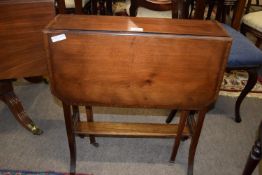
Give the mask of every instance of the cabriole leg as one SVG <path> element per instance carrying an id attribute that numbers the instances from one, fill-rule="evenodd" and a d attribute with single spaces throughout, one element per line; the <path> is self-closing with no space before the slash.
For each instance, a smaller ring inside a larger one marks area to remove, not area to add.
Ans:
<path id="1" fill-rule="evenodd" d="M 40 135 L 44 132 L 42 130 L 37 127 L 34 123 L 28 116 L 24 110 L 24 109 L 21 102 L 17 96 L 15 95 L 11 80 L 3 80 L 1 81 L 0 82 L 0 100 L 2 100 L 9 108 L 12 113 L 15 117 L 18 122 L 26 129 L 33 133 L 35 135 Z"/>
<path id="2" fill-rule="evenodd" d="M 242 102 L 248 93 L 252 90 L 255 85 L 257 81 L 257 70 L 255 69 L 249 69 L 251 70 L 247 70 L 248 74 L 248 80 L 246 85 L 237 99 L 235 106 L 235 121 L 239 123 L 240 121 L 241 123 L 240 111 L 240 107 L 242 103 Z"/>

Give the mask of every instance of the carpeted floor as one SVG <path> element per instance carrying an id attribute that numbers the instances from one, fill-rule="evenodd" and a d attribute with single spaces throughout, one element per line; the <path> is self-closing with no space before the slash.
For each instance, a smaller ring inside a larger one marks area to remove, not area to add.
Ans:
<path id="1" fill-rule="evenodd" d="M 8 170 L 0 169 L 0 175 L 69 175 L 69 173 L 57 172 L 49 171 L 41 172 L 31 171 L 15 170 Z M 93 175 L 91 174 L 75 174 L 78 175 Z"/>
<path id="2" fill-rule="evenodd" d="M 69 154 L 61 105 L 58 100 L 54 99 L 50 93 L 48 85 L 42 83 L 38 84 L 18 83 L 15 87 L 16 92 L 21 99 L 27 112 L 36 123 L 44 130 L 44 134 L 40 136 L 34 136 L 20 126 L 3 103 L 0 103 L 0 169 L 17 169 L 35 171 L 46 171 L 67 172 L 69 169 Z M 194 175 L 239 175 L 242 171 L 248 154 L 254 141 L 256 134 L 256 130 L 262 117 L 262 100 L 253 98 L 247 98 L 244 102 L 241 111 L 243 121 L 239 125 L 233 121 L 235 98 L 225 97 L 219 97 L 215 108 L 208 113 L 205 121 L 196 156 L 194 170 Z M 99 148 L 95 148 L 88 143 L 88 139 L 77 138 L 77 173 L 90 173 L 96 175 L 133 175 L 137 174 L 146 175 L 158 174 L 157 175 L 186 175 L 187 160 L 189 141 L 182 142 L 175 165 L 168 162 L 173 143 L 173 139 L 117 138 L 98 138 Z M 94 111 L 96 120 L 112 120 L 164 122 L 169 110 L 144 109 L 132 109 L 106 108 L 96 107 Z M 254 175 L 258 175 L 258 168 L 254 171 Z M 260 170 L 262 173 L 262 167 L 260 164 Z"/>

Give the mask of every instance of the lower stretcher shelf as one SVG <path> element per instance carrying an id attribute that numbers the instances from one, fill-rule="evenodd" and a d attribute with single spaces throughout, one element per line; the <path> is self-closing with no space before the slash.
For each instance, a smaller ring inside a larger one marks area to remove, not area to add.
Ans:
<path id="1" fill-rule="evenodd" d="M 177 135 L 178 125 L 176 124 L 160 124 L 146 123 L 148 124 L 142 123 L 126 123 L 98 122 L 78 122 L 76 126 L 75 133 L 78 134 L 94 135 L 107 136 L 120 136 L 141 137 L 176 137 Z M 186 126 L 183 131 L 182 136 L 190 136 L 190 134 L 189 130 Z"/>

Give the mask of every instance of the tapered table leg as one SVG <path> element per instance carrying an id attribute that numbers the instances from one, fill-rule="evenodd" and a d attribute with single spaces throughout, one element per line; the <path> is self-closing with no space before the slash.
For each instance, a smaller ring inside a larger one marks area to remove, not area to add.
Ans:
<path id="1" fill-rule="evenodd" d="M 175 139 L 175 143 L 174 144 L 173 149 L 170 160 L 171 163 L 174 162 L 176 157 L 177 153 L 180 143 L 180 141 L 182 137 L 182 133 L 185 127 L 186 122 L 189 114 L 189 111 L 182 111 L 181 114 L 180 120 L 179 122 L 177 135 Z"/>
<path id="2" fill-rule="evenodd" d="M 71 116 L 71 106 L 64 103 L 63 104 L 64 118 L 65 120 L 67 135 L 69 147 L 70 153 L 70 175 L 75 175 L 76 171 L 76 144 L 74 130 L 74 122 Z M 75 106 L 74 108 L 76 109 Z"/>
<path id="3" fill-rule="evenodd" d="M 194 128 L 194 132 L 192 136 L 192 139 L 190 145 L 189 151 L 188 164 L 188 168 L 187 175 L 193 175 L 193 169 L 194 161 L 196 150 L 198 143 L 202 128 L 205 117 L 205 115 L 207 111 L 207 109 L 199 111 L 197 120 L 196 124 Z"/>
<path id="4" fill-rule="evenodd" d="M 12 82 L 11 80 L 1 80 L 0 83 L 0 100 L 2 100 L 9 108 L 11 112 L 12 112 L 16 119 L 23 127 L 31 132 L 35 135 L 39 135 L 43 133 L 43 131 L 37 127 L 34 123 L 28 116 L 24 110 L 24 109 L 19 99 L 15 94 L 13 89 Z"/>

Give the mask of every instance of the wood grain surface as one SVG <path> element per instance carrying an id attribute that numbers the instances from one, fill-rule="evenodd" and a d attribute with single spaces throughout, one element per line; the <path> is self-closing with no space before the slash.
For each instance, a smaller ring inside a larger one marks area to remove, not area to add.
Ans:
<path id="1" fill-rule="evenodd" d="M 76 128 L 75 133 L 78 134 L 94 134 L 98 136 L 128 136 L 133 137 L 131 136 L 142 137 L 174 137 L 177 135 L 178 125 L 174 124 L 170 124 L 162 125 L 164 124 L 140 123 L 123 123 L 101 122 L 79 122 Z M 188 128 L 185 127 L 183 131 L 183 136 L 189 136 L 190 134 Z"/>
<path id="2" fill-rule="evenodd" d="M 228 35 L 219 24 L 215 21 L 194 20 L 170 19 L 151 18 L 133 17 L 109 16 L 96 16 L 88 15 L 90 16 L 76 15 L 59 15 L 50 23 L 49 30 L 78 30 L 101 31 L 105 31 L 126 32 L 130 31 L 134 33 L 131 28 L 140 28 L 144 31 L 136 33 L 150 33 L 165 34 L 163 33 L 172 34 L 187 35 L 210 36 L 223 36 L 228 37 Z"/>
<path id="3" fill-rule="evenodd" d="M 24 77 L 28 76 L 45 75 L 47 74 L 46 57 L 44 50 L 44 47 L 42 30 L 49 22 L 53 18 L 55 14 L 54 7 L 54 2 L 51 0 L 45 0 L 35 1 L 23 0 L 17 1 L 9 0 L 0 1 L 1 16 L 0 17 L 0 63 L 0 79 L 4 79 Z"/>
<path id="4" fill-rule="evenodd" d="M 61 31 L 54 30 L 54 28 L 69 28 L 77 25 L 71 24 L 67 26 L 63 23 L 59 24 L 53 23 L 46 32 L 47 39 L 50 55 L 49 60 L 50 76 L 53 93 L 63 101 L 80 105 L 98 105 L 115 106 L 138 107 L 152 107 L 178 109 L 201 109 L 214 102 L 218 94 L 219 86 L 221 82 L 231 43 L 230 37 L 217 37 L 216 33 L 212 36 L 202 36 L 188 35 L 194 30 L 187 32 L 190 27 L 191 21 L 180 21 L 180 29 L 183 35 L 179 35 L 158 33 L 151 34 L 140 32 L 134 32 L 132 33 L 104 31 L 108 23 L 98 26 L 97 31 L 86 31 L 93 27 L 88 27 L 84 30 L 67 30 Z M 58 42 L 52 42 L 50 39 L 51 36 L 57 35 L 62 33 L 66 35 L 66 39 Z M 174 27 L 173 24 L 162 25 L 163 31 L 167 31 Z M 214 30 L 219 30 L 219 26 L 214 22 L 210 27 L 211 32 L 213 25 Z M 144 23 L 151 22 L 155 24 L 156 19 L 144 19 Z M 82 18 L 80 18 L 72 23 L 82 23 Z M 124 24 L 129 22 L 130 18 L 125 18 Z M 86 20 L 85 26 L 89 26 L 88 20 Z M 218 33 L 225 33 L 221 29 Z M 202 26 L 206 23 L 202 21 Z M 93 24 L 91 19 L 90 26 Z M 60 21 L 58 17 L 56 21 Z"/>

